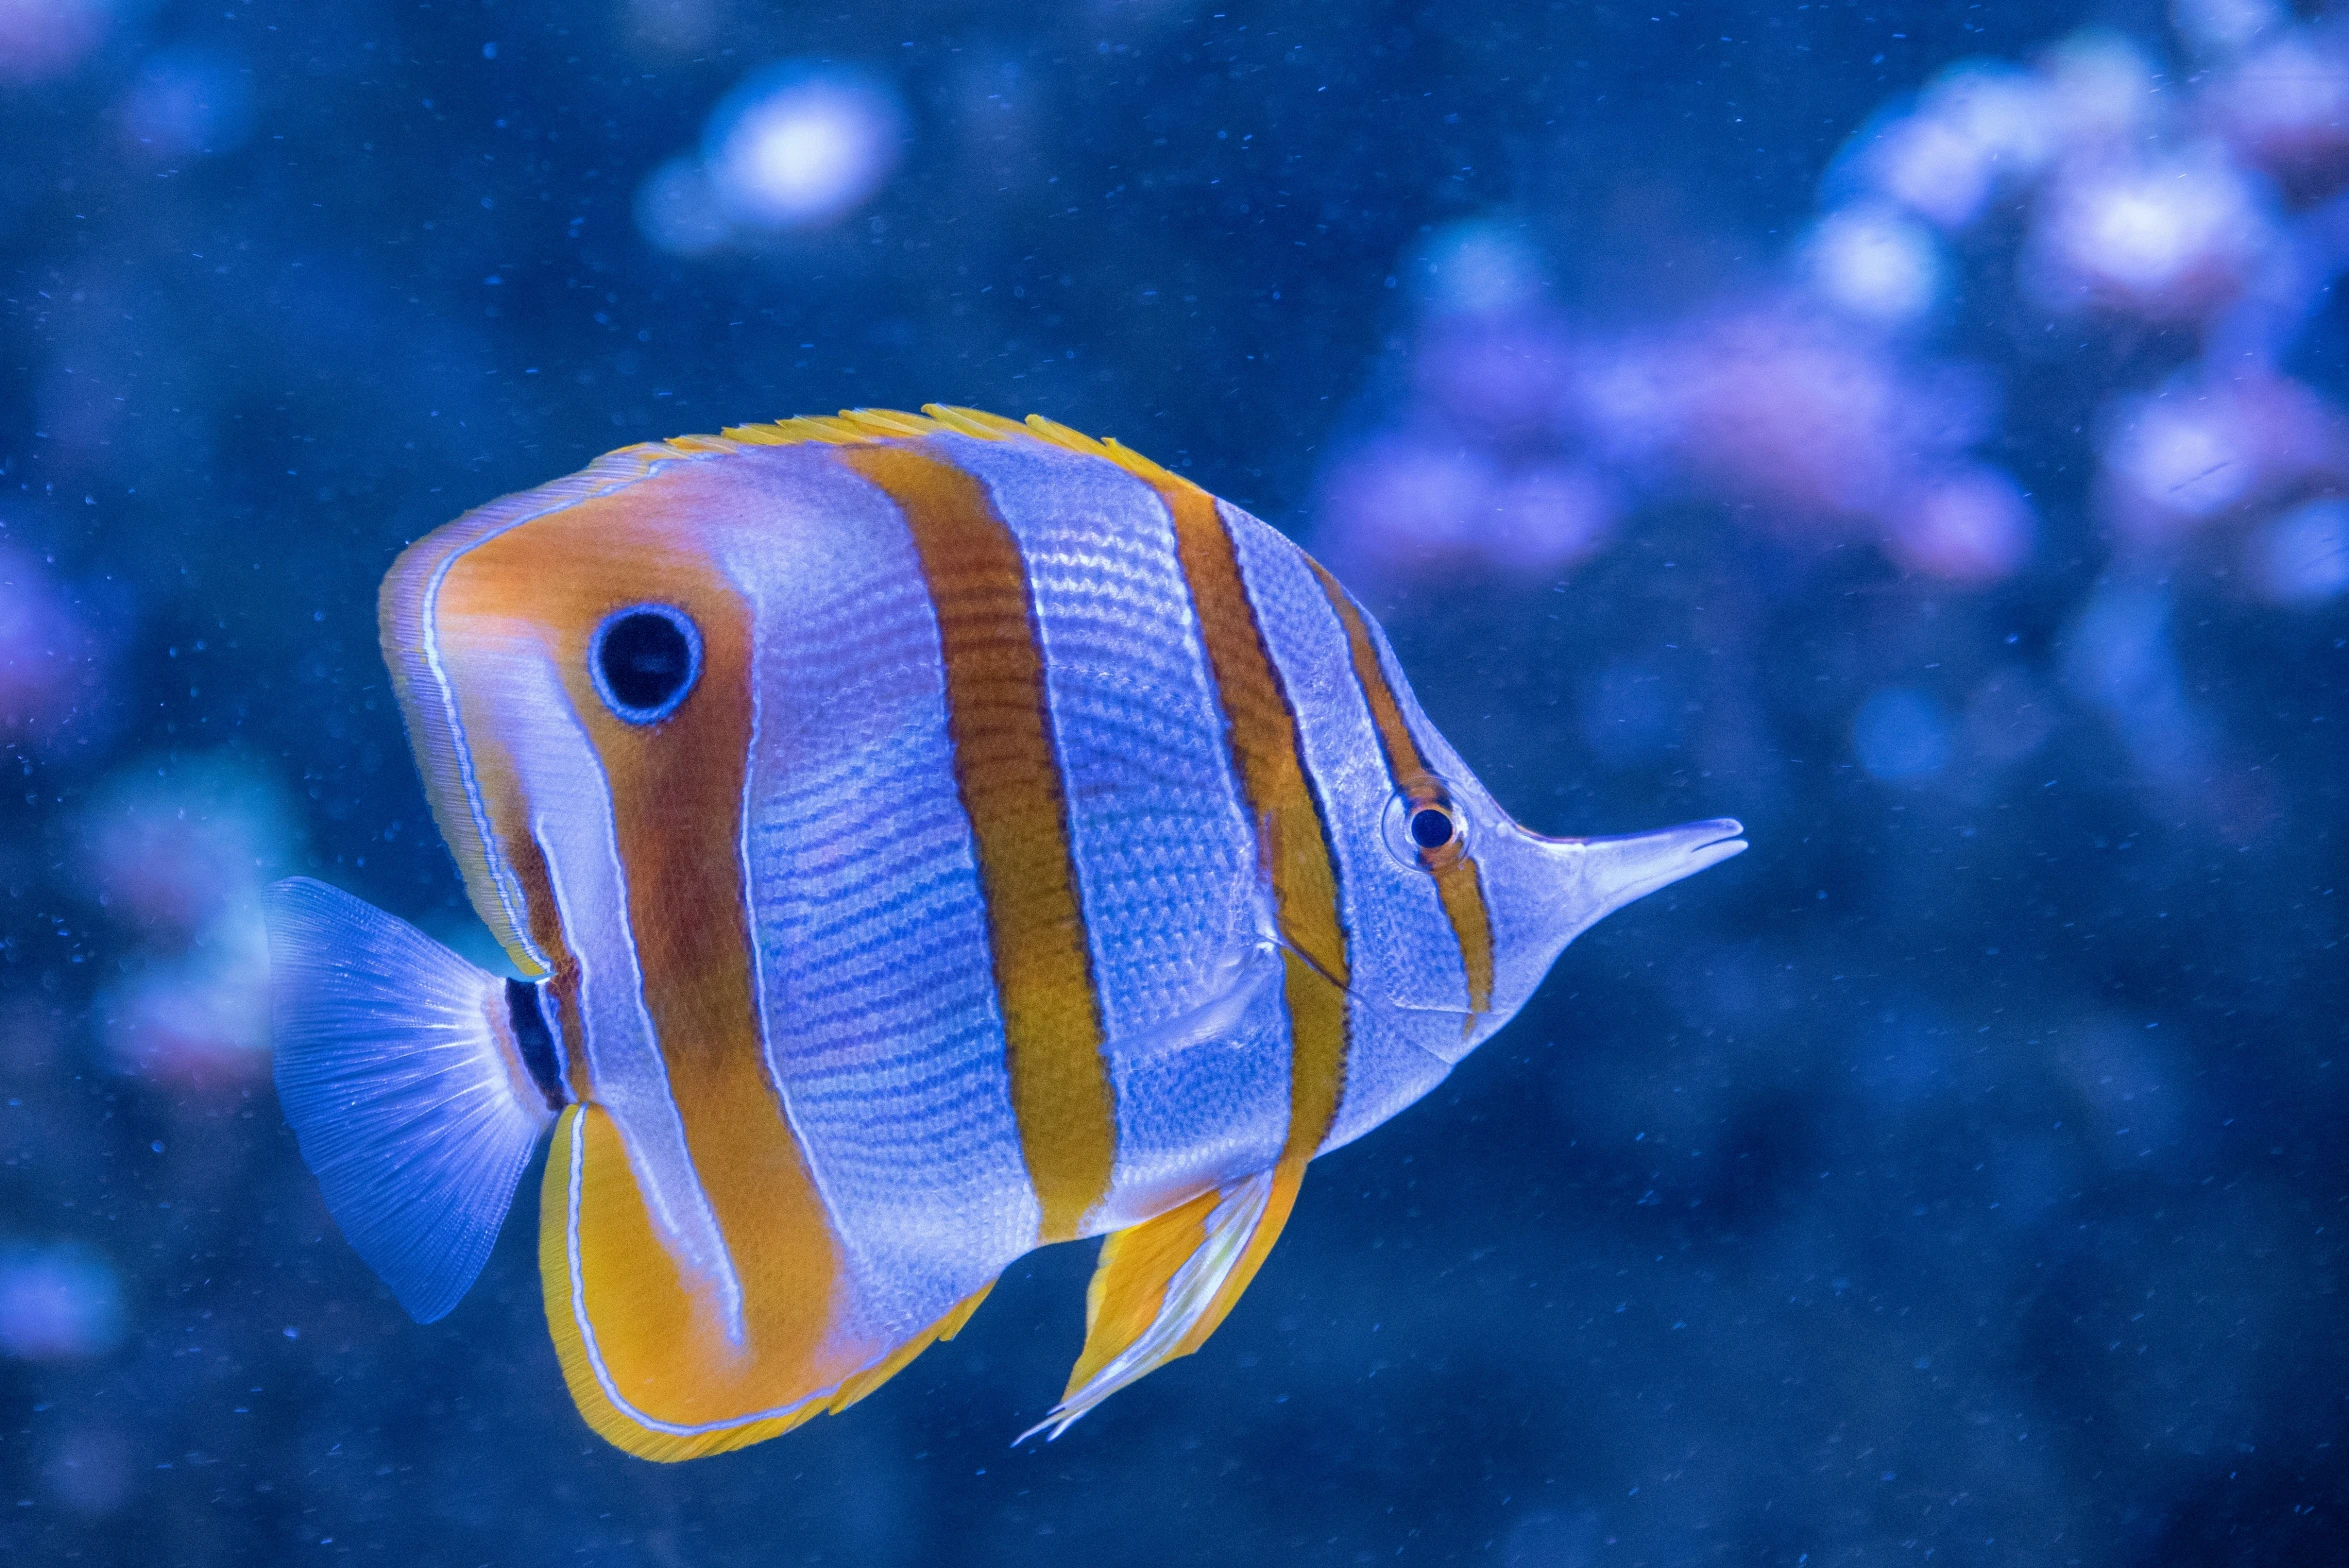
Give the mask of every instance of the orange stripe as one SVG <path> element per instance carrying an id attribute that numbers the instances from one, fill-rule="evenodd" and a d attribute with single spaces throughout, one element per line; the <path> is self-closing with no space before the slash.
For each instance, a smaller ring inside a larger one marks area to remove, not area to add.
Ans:
<path id="1" fill-rule="evenodd" d="M 580 1237 L 587 1298 L 608 1367 L 648 1413 L 672 1422 L 707 1422 L 791 1404 L 835 1382 L 880 1348 L 840 1344 L 832 1333 L 841 1263 L 827 1214 L 766 1066 L 739 849 L 753 701 L 749 607 L 648 483 L 619 495 L 591 499 L 486 544 L 453 569 L 443 588 L 444 635 L 544 639 L 607 777 L 645 998 L 696 1173 L 740 1278 L 744 1340 L 729 1344 L 716 1315 L 642 1247 L 650 1234 L 618 1135 L 591 1144 L 590 1203 Z M 608 711 L 589 678 L 590 637 L 612 610 L 647 600 L 676 606 L 702 631 L 703 667 L 693 692 L 671 717 L 650 727 L 627 724 Z M 556 918 L 527 828 L 531 808 L 509 778 L 494 787 L 492 812 L 533 891 L 533 932 Z M 577 1019 L 576 962 L 545 933 L 569 1027 Z M 598 1092 L 581 1051 L 574 1050 L 575 1094 L 594 1106 Z M 547 1275 L 550 1314 L 569 1312 L 567 1276 Z"/>
<path id="2" fill-rule="evenodd" d="M 936 613 L 944 658 L 947 716 L 960 798 L 971 821 L 1005 1035 L 1013 1107 L 1021 1130 L 1023 1155 L 1042 1210 L 1041 1240 L 1070 1239 L 1109 1189 L 1115 1154 L 1114 1100 L 1102 1054 L 1102 1025 L 1070 849 L 1067 808 L 1048 707 L 1043 662 L 1025 568 L 1016 541 L 975 477 L 906 446 L 842 448 L 838 460 L 891 495 L 904 512 Z"/>
<path id="3" fill-rule="evenodd" d="M 1457 817 L 1457 809 L 1442 781 L 1427 768 L 1388 681 L 1364 616 L 1348 592 L 1316 561 L 1313 569 L 1348 635 L 1355 677 L 1368 705 L 1385 757 L 1391 781 L 1406 798 L 1408 812 L 1435 803 Z M 1479 870 L 1462 837 L 1438 850 L 1419 849 L 1421 863 L 1436 879 L 1441 902 L 1458 945 L 1467 981 L 1470 1015 L 1490 1011 L 1494 979 L 1494 954 L 1489 912 Z"/>
<path id="4" fill-rule="evenodd" d="M 1211 495 L 1176 476 L 1144 473 L 1171 513 L 1179 556 L 1228 723 L 1229 739 L 1244 795 L 1258 825 L 1260 863 L 1273 888 L 1280 931 L 1285 939 L 1286 999 L 1292 1025 L 1291 1119 L 1284 1157 L 1311 1157 L 1333 1124 L 1343 1088 L 1348 1038 L 1344 988 L 1349 980 L 1347 939 L 1340 910 L 1337 865 L 1319 800 L 1306 770 L 1297 717 L 1264 637 L 1242 575 L 1236 547 Z"/>
<path id="5" fill-rule="evenodd" d="M 770 1072 L 762 1035 L 741 851 L 745 780 L 751 743 L 753 672 L 749 607 L 710 562 L 680 551 L 663 559 L 638 557 L 612 590 L 677 606 L 690 614 L 702 633 L 703 667 L 690 698 L 659 725 L 623 723 L 588 689 L 585 637 L 565 669 L 611 784 L 618 844 L 628 878 L 629 914 L 650 1013 L 694 1165 L 740 1278 L 748 1343 L 768 1372 L 755 1381 L 797 1398 L 832 1324 L 838 1245 Z"/>

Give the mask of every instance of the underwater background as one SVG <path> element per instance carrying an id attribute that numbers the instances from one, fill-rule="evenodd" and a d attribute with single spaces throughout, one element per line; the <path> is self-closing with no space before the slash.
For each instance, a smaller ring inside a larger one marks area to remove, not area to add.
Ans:
<path id="1" fill-rule="evenodd" d="M 2349 17 L 2267 1 L 1738 4 L 926 3 L 0 0 L 0 1561 L 110 1563 L 1841 1563 L 2255 1564 L 2349 1559 L 2349 1362 L 2339 1294 L 2349 1175 L 2342 898 L 2349 708 Z M 318 874 L 486 957 L 415 776 L 375 642 L 374 589 L 401 546 L 467 508 L 634 441 L 837 407 L 942 401 L 1048 416 L 1131 445 L 1289 530 L 1380 613 L 1430 715 L 1519 819 L 1555 834 L 1737 815 L 1752 852 L 1609 919 L 1570 949 L 1533 1005 L 1416 1110 L 1314 1166 L 1281 1247 L 1215 1339 L 1050 1443 L 1008 1444 L 1052 1402 L 1080 1339 L 1088 1245 L 1016 1264 L 969 1328 L 850 1412 L 731 1456 L 662 1468 L 608 1449 L 574 1415 L 546 1335 L 526 1220 L 450 1318 L 413 1325 L 333 1229 L 270 1089 L 257 891 L 280 874 Z"/>

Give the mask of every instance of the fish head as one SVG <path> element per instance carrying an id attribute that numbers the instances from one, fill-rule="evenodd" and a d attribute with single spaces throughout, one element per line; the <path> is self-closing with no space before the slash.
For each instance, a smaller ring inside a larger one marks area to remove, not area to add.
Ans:
<path id="1" fill-rule="evenodd" d="M 1375 622 L 1333 588 L 1331 600 L 1352 643 L 1352 662 L 1371 720 L 1351 756 L 1324 781 L 1342 834 L 1354 840 L 1345 865 L 1354 885 L 1353 990 L 1404 1012 L 1447 1016 L 1444 1026 L 1409 1031 L 1447 1061 L 1455 1061 L 1505 1023 L 1532 996 L 1567 943 L 1606 915 L 1662 887 L 1735 855 L 1746 847 L 1739 822 L 1723 818 L 1621 837 L 1555 838 L 1524 828 L 1504 810 L 1430 721 Z"/>
<path id="2" fill-rule="evenodd" d="M 1496 974 L 1490 1023 L 1477 1037 L 1497 1027 L 1530 999 L 1566 945 L 1600 919 L 1653 892 L 1739 854 L 1748 847 L 1739 821 L 1721 817 L 1630 835 L 1580 838 L 1545 836 L 1496 813 L 1480 857 L 1494 910 Z"/>
<path id="3" fill-rule="evenodd" d="M 1457 1048 L 1438 1051 L 1454 1060 L 1506 1023 L 1533 995 L 1560 954 L 1576 936 L 1637 899 L 1739 854 L 1747 847 L 1740 822 L 1722 817 L 1631 835 L 1580 838 L 1547 836 L 1519 825 L 1456 760 L 1446 773 L 1408 781 L 1393 791 L 1379 828 L 1387 863 L 1378 874 L 1398 884 L 1390 907 L 1398 911 L 1362 948 L 1375 973 L 1362 976 L 1388 1002 L 1403 1009 L 1462 1015 Z"/>

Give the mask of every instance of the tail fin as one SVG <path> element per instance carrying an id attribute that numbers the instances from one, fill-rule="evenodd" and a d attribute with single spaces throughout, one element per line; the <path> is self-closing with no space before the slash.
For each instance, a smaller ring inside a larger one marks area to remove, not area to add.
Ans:
<path id="1" fill-rule="evenodd" d="M 278 883 L 264 895 L 271 950 L 275 1080 L 285 1114 L 339 1228 L 412 1316 L 429 1323 L 452 1310 L 485 1263 L 535 1145 L 555 1117 L 514 1040 L 504 982 L 373 906 L 317 881 L 299 877 Z"/>

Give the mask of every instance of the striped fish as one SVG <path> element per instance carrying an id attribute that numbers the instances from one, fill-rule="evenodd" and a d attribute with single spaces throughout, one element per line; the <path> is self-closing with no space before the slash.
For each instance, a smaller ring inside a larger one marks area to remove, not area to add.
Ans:
<path id="1" fill-rule="evenodd" d="M 1102 1235 L 1082 1350 L 1050 1430 L 1208 1338 L 1256 1273 L 1292 1208 L 1306 1164 L 1415 1102 L 1527 1000 L 1564 944 L 1604 914 L 1745 847 L 1726 819 L 1621 839 L 1549 839 L 1516 826 L 1426 720 L 1375 623 L 1315 561 L 1265 524 L 1126 449 L 1050 424 L 932 406 L 925 417 L 871 410 L 626 448 L 561 481 L 480 508 L 409 548 L 383 585 L 382 639 L 436 816 L 473 901 L 521 977 L 493 977 L 376 908 L 304 878 L 270 896 L 277 1080 L 285 1110 L 340 1228 L 417 1319 L 445 1315 L 478 1274 L 538 1142 L 552 1131 L 539 1214 L 545 1308 L 569 1390 L 592 1428 L 630 1453 L 669 1461 L 741 1447 L 855 1402 L 967 1320 L 1006 1265 L 1039 1244 Z"/>

